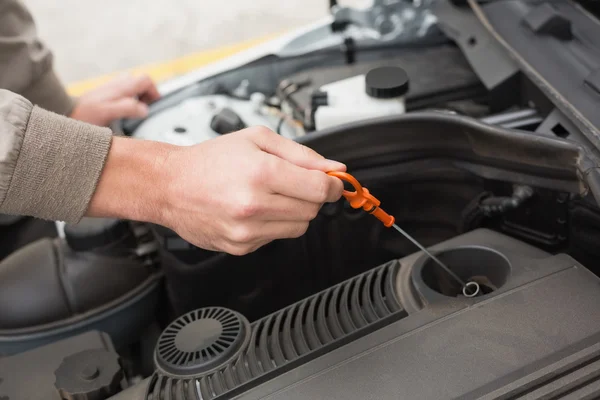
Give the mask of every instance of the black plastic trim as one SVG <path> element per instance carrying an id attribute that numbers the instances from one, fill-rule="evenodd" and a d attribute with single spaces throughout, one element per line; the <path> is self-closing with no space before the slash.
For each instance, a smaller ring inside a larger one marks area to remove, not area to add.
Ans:
<path id="1" fill-rule="evenodd" d="M 386 179 L 384 174 L 373 175 L 372 170 L 378 167 L 391 167 L 425 159 L 443 159 L 484 178 L 506 181 L 585 195 L 590 190 L 598 202 L 600 198 L 600 186 L 595 185 L 599 166 L 584 148 L 570 141 L 530 132 L 510 129 L 488 125 L 472 118 L 441 112 L 416 112 L 408 114 L 369 120 L 325 130 L 299 139 L 299 141 L 327 157 L 344 162 L 359 180 L 366 175 L 379 180 Z"/>
<path id="2" fill-rule="evenodd" d="M 600 95 L 584 82 L 600 63 L 600 47 L 597 40 L 600 35 L 600 24 L 581 8 L 569 1 L 539 1 L 534 3 L 522 0 L 495 1 L 482 6 L 473 0 L 468 1 L 482 23 L 509 52 L 524 72 L 569 119 L 575 123 L 596 147 L 600 147 Z M 573 40 L 566 40 L 550 35 L 540 35 L 530 29 L 525 20 L 535 7 L 542 7 L 543 3 L 549 4 L 561 17 L 569 20 L 572 26 Z"/>
<path id="3" fill-rule="evenodd" d="M 433 7 L 433 12 L 438 17 L 440 30 L 458 45 L 468 62 L 489 92 L 488 101 L 493 110 L 501 110 L 519 101 L 514 97 L 518 95 L 518 76 L 520 72 L 518 64 L 510 58 L 507 52 L 493 37 L 469 9 L 455 5 L 446 0 L 439 0 Z"/>

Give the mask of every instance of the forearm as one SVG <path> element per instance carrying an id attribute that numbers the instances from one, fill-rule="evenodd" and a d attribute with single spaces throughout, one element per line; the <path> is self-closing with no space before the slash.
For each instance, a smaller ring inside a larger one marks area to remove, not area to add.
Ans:
<path id="1" fill-rule="evenodd" d="M 113 137 L 110 151 L 95 192 L 92 198 L 86 215 L 93 217 L 113 217 L 146 222 L 161 223 L 167 219 L 165 213 L 168 208 L 168 189 L 170 185 L 169 170 L 166 165 L 169 158 L 178 147 L 164 143 L 121 137 Z"/>
<path id="2" fill-rule="evenodd" d="M 0 213 L 5 214 L 33 216 L 44 219 L 76 222 L 85 214 L 103 168 L 111 144 L 112 132 L 106 128 L 102 128 L 79 122 L 34 106 L 27 99 L 5 90 L 0 90 Z"/>

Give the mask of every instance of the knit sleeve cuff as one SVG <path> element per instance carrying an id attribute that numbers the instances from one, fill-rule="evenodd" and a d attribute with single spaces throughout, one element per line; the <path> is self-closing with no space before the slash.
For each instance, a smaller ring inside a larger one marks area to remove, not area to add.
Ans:
<path id="1" fill-rule="evenodd" d="M 67 116 L 71 115 L 76 101 L 68 95 L 64 86 L 54 71 L 50 69 L 31 85 L 27 89 L 23 91 L 22 95 L 36 105 L 42 108 L 59 114 Z"/>
<path id="2" fill-rule="evenodd" d="M 110 129 L 98 127 L 64 117 L 35 106 L 30 115 L 12 179 L 2 206 L 3 212 L 10 214 L 28 215 L 44 219 L 64 221 L 68 223 L 77 223 L 85 214 L 101 174 L 111 145 L 112 133 Z"/>
<path id="3" fill-rule="evenodd" d="M 13 176 L 23 142 L 27 125 L 33 106 L 28 100 L 15 93 L 0 89 L 0 211 L 4 213 L 3 206 Z"/>

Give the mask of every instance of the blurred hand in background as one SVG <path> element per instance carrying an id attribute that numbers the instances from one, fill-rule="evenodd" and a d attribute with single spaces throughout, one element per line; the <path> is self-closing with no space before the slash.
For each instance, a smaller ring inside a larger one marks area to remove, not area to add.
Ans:
<path id="1" fill-rule="evenodd" d="M 107 83 L 82 95 L 77 100 L 70 117 L 88 123 L 101 126 L 108 126 L 111 122 L 123 118 L 144 118 L 148 113 L 148 105 L 161 97 L 151 77 L 144 75 L 138 76 L 126 75 L 118 77 Z"/>

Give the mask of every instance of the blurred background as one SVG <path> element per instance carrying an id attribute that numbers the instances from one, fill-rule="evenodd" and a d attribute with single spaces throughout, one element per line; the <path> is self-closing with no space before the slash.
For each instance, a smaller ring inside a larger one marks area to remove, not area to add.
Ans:
<path id="1" fill-rule="evenodd" d="M 114 72 L 142 66 L 149 66 L 206 51 L 208 60 L 237 51 L 257 42 L 314 21 L 327 15 L 329 0 L 223 0 L 219 1 L 195 0 L 64 0 L 57 2 L 42 0 L 24 0 L 34 15 L 41 36 L 54 52 L 56 69 L 63 80 L 70 85 Z M 369 4 L 370 0 L 345 0 L 342 4 L 362 5 Z"/>

